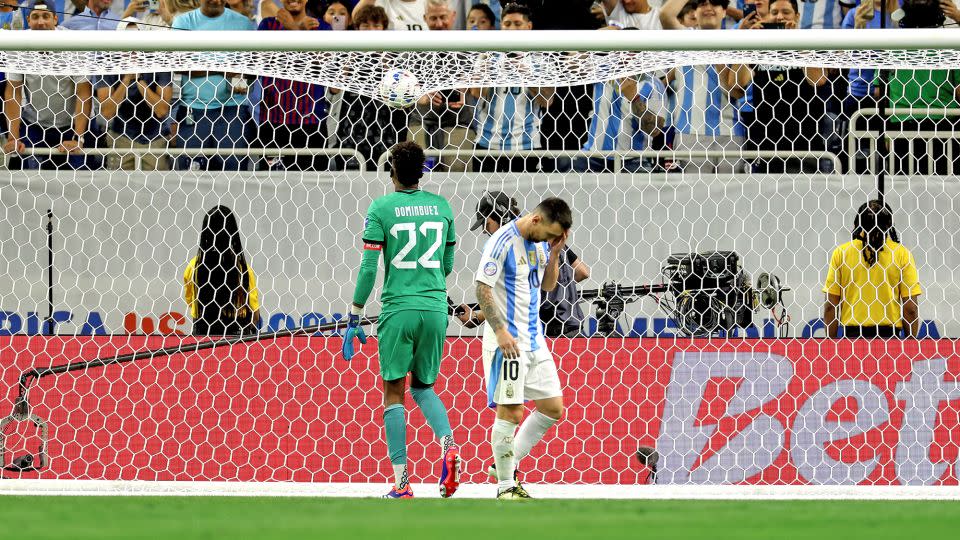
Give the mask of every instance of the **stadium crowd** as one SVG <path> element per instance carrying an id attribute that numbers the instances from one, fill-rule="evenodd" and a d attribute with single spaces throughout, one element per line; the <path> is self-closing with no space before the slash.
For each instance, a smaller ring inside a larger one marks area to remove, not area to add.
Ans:
<path id="1" fill-rule="evenodd" d="M 410 139 L 426 147 L 458 151 L 458 156 L 428 161 L 428 168 L 456 171 L 612 170 L 613 158 L 546 159 L 473 155 L 473 151 L 585 150 L 613 153 L 646 150 L 707 150 L 736 155 L 738 150 L 831 151 L 846 165 L 846 135 L 856 111 L 884 106 L 890 108 L 948 109 L 960 107 L 960 70 L 893 70 L 802 68 L 774 64 L 687 66 L 589 85 L 568 87 L 459 89 L 428 93 L 411 109 L 390 108 L 368 96 L 298 81 L 213 72 L 146 73 L 88 77 L 7 73 L 2 80 L 4 150 L 9 168 L 256 170 L 273 169 L 320 170 L 358 166 L 333 151 L 326 155 L 275 156 L 241 152 L 225 157 L 183 156 L 168 160 L 163 148 L 346 148 L 356 150 L 370 169 L 378 157 L 397 142 Z M 22 5 L 0 0 L 0 25 L 4 30 L 143 31 L 247 30 L 390 31 L 593 29 L 606 31 L 727 29 L 734 31 L 769 29 L 920 27 L 956 31 L 960 0 L 902 0 L 886 0 L 887 21 L 881 21 L 881 0 L 861 0 L 855 5 L 839 0 L 617 0 L 521 1 L 509 4 L 493 0 L 353 0 L 219 0 L 30 0 Z M 858 129 L 941 134 L 941 138 L 896 139 L 892 146 L 896 173 L 910 172 L 913 159 L 918 173 L 951 174 L 960 156 L 960 144 L 953 136 L 958 117 L 920 111 L 891 114 L 884 125 L 875 114 L 859 122 Z M 628 172 L 693 169 L 704 173 L 829 171 L 830 165 L 818 159 L 743 160 L 712 157 L 675 161 L 627 157 L 621 164 Z M 122 151 L 103 160 L 84 148 L 152 148 L 140 162 Z M 868 167 L 867 148 L 858 149 L 855 164 L 860 173 Z M 56 148 L 54 156 L 30 155 L 28 147 Z"/>

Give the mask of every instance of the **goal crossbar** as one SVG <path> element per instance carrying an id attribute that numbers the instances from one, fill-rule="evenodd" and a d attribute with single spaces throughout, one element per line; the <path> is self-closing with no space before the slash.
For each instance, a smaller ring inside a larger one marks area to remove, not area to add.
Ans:
<path id="1" fill-rule="evenodd" d="M 0 51 L 262 51 L 423 51 L 446 52 L 481 51 L 775 51 L 801 50 L 812 51 L 850 51 L 868 54 L 874 50 L 919 50 L 923 49 L 960 50 L 960 32 L 932 32 L 926 29 L 873 30 L 812 29 L 796 32 L 767 31 L 745 32 L 729 32 L 725 30 L 703 30 L 695 32 L 634 31 L 626 32 L 600 32 L 583 30 L 522 32 L 495 31 L 489 32 L 456 31 L 436 32 L 412 32 L 399 41 L 392 32 L 262 32 L 252 41 L 247 31 L 195 32 L 178 31 L 150 33 L 148 40 L 140 33 L 109 32 L 88 33 L 74 32 L 0 32 Z"/>

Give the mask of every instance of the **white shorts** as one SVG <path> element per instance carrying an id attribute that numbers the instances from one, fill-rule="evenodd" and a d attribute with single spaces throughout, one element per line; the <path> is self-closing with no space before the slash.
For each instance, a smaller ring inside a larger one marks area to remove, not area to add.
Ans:
<path id="1" fill-rule="evenodd" d="M 536 351 L 521 351 L 518 359 L 505 359 L 498 349 L 483 348 L 483 362 L 486 385 L 488 406 L 492 408 L 497 404 L 511 405 L 522 404 L 528 400 L 537 400 L 563 396 L 553 355 L 543 346 Z"/>

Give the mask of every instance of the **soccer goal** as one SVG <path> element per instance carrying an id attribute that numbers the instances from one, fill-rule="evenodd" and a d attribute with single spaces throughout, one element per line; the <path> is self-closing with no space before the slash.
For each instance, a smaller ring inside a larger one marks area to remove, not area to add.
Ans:
<path id="1" fill-rule="evenodd" d="M 457 232 L 455 267 L 448 280 L 449 326 L 438 388 L 466 462 L 464 495 L 492 496 L 490 431 L 475 283 L 486 236 L 552 195 L 568 201 L 575 217 L 557 291 L 546 296 L 538 312 L 564 388 L 565 416 L 518 467 L 534 496 L 661 497 L 889 497 L 891 492 L 868 486 L 907 485 L 895 497 L 957 498 L 960 445 L 960 295 L 958 250 L 960 35 L 953 31 L 896 30 L 620 31 L 597 32 L 425 33 L 357 32 L 0 32 L 0 71 L 6 73 L 4 170 L 0 170 L 0 267 L 6 283 L 0 292 L 0 492 L 61 492 L 375 495 L 392 479 L 382 424 L 382 396 L 375 338 L 347 363 L 340 356 L 342 330 L 360 263 L 365 212 L 372 200 L 391 191 L 391 147 L 412 139 L 427 149 L 422 187 L 451 201 Z M 412 403 L 408 409 L 408 462 L 414 483 L 437 482 L 438 442 Z M 227 251 L 243 255 L 220 273 L 204 270 L 203 256 Z M 374 338 L 379 304 L 372 299 L 364 324 Z M 231 310 L 231 323 L 220 322 L 205 305 Z"/>

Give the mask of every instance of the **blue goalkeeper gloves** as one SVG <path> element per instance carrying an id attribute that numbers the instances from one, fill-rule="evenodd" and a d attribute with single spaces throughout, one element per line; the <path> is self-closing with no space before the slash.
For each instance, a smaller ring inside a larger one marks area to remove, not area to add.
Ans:
<path id="1" fill-rule="evenodd" d="M 342 354 L 346 361 L 350 361 L 355 354 L 354 343 L 354 338 L 358 338 L 361 344 L 366 344 L 367 340 L 364 330 L 360 325 L 360 316 L 356 314 L 350 314 L 348 320 L 348 325 L 343 337 Z"/>

